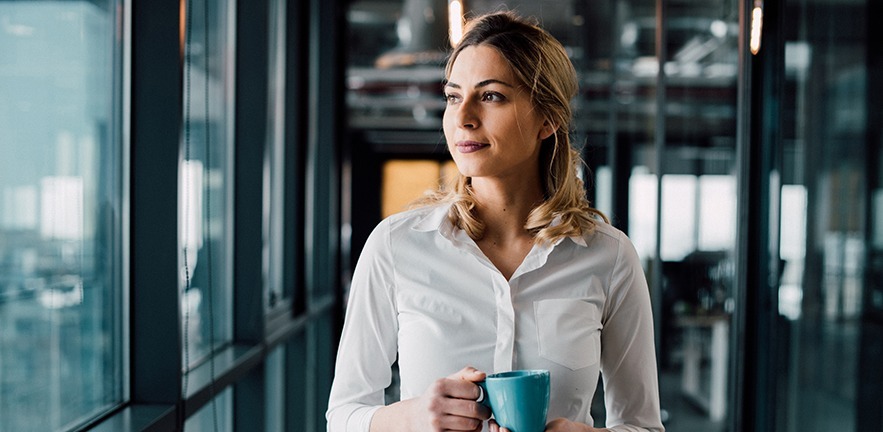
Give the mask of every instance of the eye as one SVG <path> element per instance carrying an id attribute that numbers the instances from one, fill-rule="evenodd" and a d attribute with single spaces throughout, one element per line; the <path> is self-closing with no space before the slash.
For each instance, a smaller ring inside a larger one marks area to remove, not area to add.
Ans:
<path id="1" fill-rule="evenodd" d="M 502 102 L 506 100 L 505 96 L 501 94 L 496 92 L 489 91 L 482 94 L 481 100 L 487 102 Z"/>
<path id="2" fill-rule="evenodd" d="M 446 93 L 445 95 L 444 93 L 443 99 L 448 105 L 453 104 L 459 102 L 460 98 L 457 94 Z"/>

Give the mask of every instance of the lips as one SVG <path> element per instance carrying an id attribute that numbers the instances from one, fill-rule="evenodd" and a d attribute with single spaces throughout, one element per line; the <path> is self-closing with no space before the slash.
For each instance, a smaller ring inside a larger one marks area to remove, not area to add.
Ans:
<path id="1" fill-rule="evenodd" d="M 456 147 L 459 153 L 472 153 L 480 150 L 484 148 L 489 147 L 489 144 L 473 141 L 464 140 L 456 143 Z"/>

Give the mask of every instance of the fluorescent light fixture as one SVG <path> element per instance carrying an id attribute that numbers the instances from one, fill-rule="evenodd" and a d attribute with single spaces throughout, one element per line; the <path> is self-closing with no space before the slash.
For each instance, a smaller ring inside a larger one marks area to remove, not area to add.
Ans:
<path id="1" fill-rule="evenodd" d="M 750 45 L 750 50 L 753 55 L 757 55 L 761 47 L 761 41 L 763 18 L 763 14 L 762 3 L 756 3 L 752 12 L 751 29 L 749 47 Z"/>
<path id="2" fill-rule="evenodd" d="M 463 36 L 464 22 L 463 5 L 460 0 L 453 0 L 449 2 L 448 16 L 449 20 L 449 35 L 451 46 L 455 48 L 462 38 Z"/>

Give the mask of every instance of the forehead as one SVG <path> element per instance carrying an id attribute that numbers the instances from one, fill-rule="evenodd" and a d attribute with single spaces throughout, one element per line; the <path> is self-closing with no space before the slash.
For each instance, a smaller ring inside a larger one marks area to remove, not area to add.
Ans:
<path id="1" fill-rule="evenodd" d="M 485 45 L 465 47 L 456 57 L 452 66 L 448 80 L 461 86 L 466 86 L 490 79 L 500 80 L 514 86 L 518 83 L 509 64 L 496 48 Z"/>

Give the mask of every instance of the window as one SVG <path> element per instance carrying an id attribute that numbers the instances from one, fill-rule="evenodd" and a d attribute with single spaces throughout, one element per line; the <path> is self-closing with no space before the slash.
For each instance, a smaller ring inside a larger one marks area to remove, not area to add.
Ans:
<path id="1" fill-rule="evenodd" d="M 285 289 L 284 272 L 285 204 L 285 185 L 286 85 L 286 2 L 280 0 L 270 1 L 268 40 L 269 38 L 267 113 L 267 144 L 264 156 L 264 172 L 263 247 L 264 303 L 267 310 L 272 310 L 286 303 L 281 302 L 292 294 Z"/>
<path id="2" fill-rule="evenodd" d="M 123 235 L 127 232 L 122 204 L 125 187 L 121 133 L 121 76 L 120 3 L 113 1 L 0 2 L 0 101 L 0 207 L 0 430 L 59 430 L 73 427 L 120 404 L 126 397 L 123 339 L 124 328 Z"/>
<path id="3" fill-rule="evenodd" d="M 225 1 L 187 2 L 190 8 L 185 30 L 184 103 L 179 189 L 179 230 L 182 303 L 184 369 L 190 369 L 232 338 L 232 224 L 233 74 L 232 3 Z"/>
<path id="4" fill-rule="evenodd" d="M 0 431 L 38 431 L 249 430 L 309 427 L 322 430 L 333 357 L 333 325 L 340 296 L 314 300 L 312 285 L 333 293 L 338 247 L 335 238 L 315 236 L 316 251 L 304 254 L 305 217 L 324 222 L 315 231 L 337 232 L 335 175 L 337 135 L 326 135 L 341 122 L 335 108 L 340 95 L 330 96 L 339 67 L 331 61 L 339 51 L 335 2 L 243 2 L 202 0 L 171 8 L 123 0 L 38 1 L 0 1 L 0 203 Z M 314 69 L 301 67 L 315 57 L 325 66 Z M 305 164 L 314 169 L 311 183 L 303 180 Z M 322 94 L 323 101 L 311 110 L 307 102 Z M 271 306 L 269 289 L 284 301 Z M 306 153 L 306 147 L 324 149 L 319 156 Z M 233 264 L 254 270 L 247 278 Z M 308 264 L 313 280 L 301 281 Z M 256 306 L 245 314 L 235 304 Z M 255 279 L 268 279 L 266 292 Z M 255 81 L 268 86 L 252 92 Z M 305 206 L 306 196 L 321 197 Z M 257 197 L 253 202 L 233 193 Z M 242 238 L 255 240 L 243 248 Z M 321 320 L 322 333 L 312 331 Z"/>

